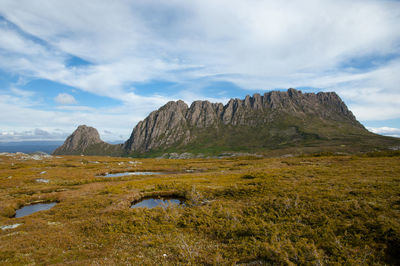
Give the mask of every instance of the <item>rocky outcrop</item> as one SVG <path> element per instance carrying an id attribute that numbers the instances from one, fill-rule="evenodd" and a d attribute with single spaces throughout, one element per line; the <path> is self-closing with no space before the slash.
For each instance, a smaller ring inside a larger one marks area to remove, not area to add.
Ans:
<path id="1" fill-rule="evenodd" d="M 316 128 L 306 123 L 318 123 L 333 126 L 338 123 L 348 125 L 357 131 L 366 131 L 362 125 L 358 122 L 337 94 L 333 92 L 306 93 L 293 89 L 287 91 L 273 91 L 260 95 L 246 96 L 244 100 L 232 99 L 225 105 L 221 103 L 211 103 L 207 101 L 194 101 L 189 108 L 183 101 L 169 102 L 158 110 L 151 113 L 146 119 L 142 121 L 134 128 L 130 138 L 124 145 L 124 149 L 128 154 L 134 152 L 147 152 L 156 149 L 188 145 L 199 139 L 200 135 L 206 135 L 212 133 L 218 138 L 230 139 L 228 129 L 241 128 L 270 128 L 265 140 L 277 135 L 299 135 L 311 133 L 317 136 L 319 132 L 307 132 L 307 129 Z M 295 121 L 293 125 L 289 125 L 290 121 Z"/>
<path id="2" fill-rule="evenodd" d="M 57 148 L 53 153 L 53 155 L 78 155 L 82 154 L 89 155 L 118 155 L 122 154 L 121 145 L 114 145 L 106 143 L 101 140 L 98 132 L 95 128 L 84 125 L 80 125 L 66 140 L 63 145 Z"/>
<path id="3" fill-rule="evenodd" d="M 168 146 L 173 144 L 178 140 L 187 140 L 189 136 L 189 131 L 186 126 L 186 115 L 188 107 L 183 101 L 169 102 L 158 110 L 153 112 L 144 120 L 139 122 L 134 129 L 130 138 L 124 145 L 124 149 L 128 151 L 146 151 L 157 148 L 160 146 Z"/>
<path id="4" fill-rule="evenodd" d="M 61 154 L 116 155 L 148 156 L 149 152 L 154 156 L 161 156 L 165 154 L 184 156 L 191 154 L 196 157 L 200 154 L 209 154 L 254 152 L 299 147 L 315 150 L 319 147 L 326 146 L 337 146 L 356 145 L 365 147 L 378 146 L 383 143 L 393 145 L 393 141 L 387 138 L 370 133 L 359 123 L 345 104 L 335 92 L 303 93 L 299 90 L 291 89 L 285 91 L 273 91 L 262 94 L 247 95 L 244 99 L 230 99 L 227 104 L 196 101 L 189 106 L 181 100 L 169 102 L 157 110 L 150 113 L 148 117 L 136 125 L 130 137 L 123 145 L 112 145 L 102 141 L 96 129 L 81 125 L 53 154 Z"/>

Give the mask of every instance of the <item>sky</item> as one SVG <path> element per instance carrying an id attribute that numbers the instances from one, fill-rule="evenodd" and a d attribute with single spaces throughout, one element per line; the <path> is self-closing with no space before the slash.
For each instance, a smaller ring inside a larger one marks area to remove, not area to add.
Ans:
<path id="1" fill-rule="evenodd" d="M 390 0 L 246 0 L 168 0 L 115 0 L 111 1 L 79 0 L 0 0 L 0 142 L 31 140 L 63 140 L 81 123 L 97 128 L 104 141 L 127 140 L 136 123 L 169 101 L 181 99 L 189 104 L 195 100 L 206 100 L 226 103 L 229 98 L 243 98 L 248 95 L 279 89 L 297 88 L 305 92 L 334 91 L 339 95 L 360 122 L 373 132 L 400 137 L 400 1 Z"/>

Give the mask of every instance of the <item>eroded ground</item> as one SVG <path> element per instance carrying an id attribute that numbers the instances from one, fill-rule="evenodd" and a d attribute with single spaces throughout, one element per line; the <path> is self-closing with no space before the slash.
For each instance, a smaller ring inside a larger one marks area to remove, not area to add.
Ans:
<path id="1" fill-rule="evenodd" d="M 0 160 L 0 265 L 29 264 L 70 264 L 74 265 L 97 264 L 113 265 L 118 264 L 144 265 L 149 264 L 244 264 L 259 265 L 271 263 L 280 264 L 399 264 L 400 228 L 400 157 L 339 156 L 262 159 L 258 158 L 200 159 L 182 160 L 68 156 L 37 157 L 2 154 Z M 174 196 L 186 198 L 185 206 L 152 209 L 130 208 L 132 202 L 150 195 Z M 13 218 L 16 209 L 37 202 L 59 202 L 52 209 L 35 213 L 21 218 Z M 129 171 L 166 172 L 160 175 L 135 175 L 109 178 L 101 176 L 105 174 Z"/>

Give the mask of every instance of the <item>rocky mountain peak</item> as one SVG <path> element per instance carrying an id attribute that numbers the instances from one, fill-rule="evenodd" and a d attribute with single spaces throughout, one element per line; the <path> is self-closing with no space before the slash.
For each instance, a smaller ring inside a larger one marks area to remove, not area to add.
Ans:
<path id="1" fill-rule="evenodd" d="M 98 132 L 95 128 L 84 125 L 80 125 L 66 140 L 64 144 L 55 150 L 54 154 L 64 154 L 69 153 L 73 151 L 79 151 L 83 152 L 90 146 L 94 144 L 103 143 Z"/>
<path id="2" fill-rule="evenodd" d="M 259 127 L 263 128 L 274 127 L 287 117 L 291 117 L 303 122 L 307 120 L 316 119 L 322 123 L 326 121 L 336 121 L 351 124 L 359 128 L 362 127 L 336 93 L 332 92 L 310 93 L 303 93 L 298 90 L 291 88 L 286 91 L 272 91 L 261 95 L 257 93 L 252 96 L 248 95 L 242 100 L 237 98 L 231 99 L 225 106 L 221 103 L 211 103 L 207 101 L 195 101 L 189 106 L 181 100 L 169 102 L 158 110 L 153 112 L 135 127 L 130 138 L 124 146 L 128 153 L 135 151 L 144 152 L 159 148 L 172 146 L 177 144 L 182 145 L 193 142 L 200 137 L 198 131 L 210 129 L 222 132 L 223 127 Z"/>
<path id="3" fill-rule="evenodd" d="M 285 91 L 272 91 L 261 94 L 248 95 L 243 99 L 231 99 L 225 104 L 206 101 L 195 101 L 189 106 L 183 101 L 171 101 L 150 114 L 136 125 L 129 139 L 122 145 L 111 145 L 102 141 L 96 129 L 82 125 L 56 150 L 54 154 L 72 154 L 137 155 L 153 151 L 157 152 L 172 151 L 191 151 L 195 152 L 244 150 L 251 151 L 270 149 L 277 149 L 301 145 L 319 145 L 323 143 L 331 143 L 331 139 L 342 140 L 353 143 L 354 139 L 369 138 L 372 133 L 368 132 L 357 120 L 338 95 L 334 92 L 305 93 L 292 88 Z"/>

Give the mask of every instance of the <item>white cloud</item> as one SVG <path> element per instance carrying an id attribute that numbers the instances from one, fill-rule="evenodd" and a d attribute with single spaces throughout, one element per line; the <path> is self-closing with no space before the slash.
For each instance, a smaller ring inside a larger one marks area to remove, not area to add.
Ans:
<path id="1" fill-rule="evenodd" d="M 311 73 L 318 77 L 325 76 L 327 71 L 336 70 L 337 65 L 350 58 L 372 54 L 383 54 L 396 50 L 400 35 L 397 29 L 399 21 L 399 3 L 388 1 L 316 1 L 312 0 L 299 2 L 265 1 L 194 1 L 189 4 L 185 1 L 162 2 L 158 1 L 135 2 L 117 1 L 100 4 L 96 1 L 86 1 L 77 8 L 76 1 L 39 2 L 24 1 L 24 5 L 10 0 L 3 3 L 1 12 L 10 20 L 27 32 L 45 40 L 59 51 L 81 57 L 95 64 L 87 67 L 67 68 L 62 64 L 50 63 L 47 69 L 37 70 L 38 66 L 23 61 L 19 63 L 28 68 L 32 66 L 34 74 L 73 85 L 92 92 L 109 96 L 123 94 L 121 87 L 127 82 L 163 78 L 181 81 L 185 79 L 223 74 L 237 74 L 232 80 L 247 88 L 267 88 L 296 86 Z M 183 73 L 174 73 L 174 70 L 190 70 Z M 26 51 L 22 44 L 18 50 Z M 281 86 L 291 82 L 290 86 Z"/>
<path id="2" fill-rule="evenodd" d="M 81 106 L 61 106 L 52 111 L 40 110 L 36 105 L 32 105 L 30 99 L 7 94 L 0 94 L 0 110 L 7 110 L 0 113 L 1 126 L 0 131 L 5 136 L 0 141 L 11 141 L 32 139 L 35 131 L 34 128 L 50 132 L 51 136 L 47 137 L 38 131 L 34 139 L 54 139 L 53 135 L 58 136 L 63 139 L 74 131 L 79 125 L 84 124 L 97 128 L 102 138 L 107 141 L 122 140 L 128 139 L 134 126 L 149 113 L 148 108 L 138 108 L 128 105 L 123 105 L 116 107 L 100 107 L 96 108 Z M 112 135 L 108 134 L 103 134 L 105 131 L 116 132 Z"/>
<path id="3" fill-rule="evenodd" d="M 69 134 L 66 132 L 61 132 L 56 130 L 50 131 L 43 130 L 43 129 L 36 128 L 34 129 L 29 129 L 21 131 L 14 131 L 16 130 L 8 131 L 0 131 L 0 142 L 26 141 L 30 141 L 51 140 L 55 140 L 60 141 L 65 139 Z"/>
<path id="4" fill-rule="evenodd" d="M 374 133 L 383 135 L 396 137 L 400 137 L 400 128 L 384 127 L 368 127 L 368 130 Z"/>
<path id="5" fill-rule="evenodd" d="M 59 93 L 54 99 L 57 103 L 67 105 L 77 104 L 77 102 L 75 98 L 71 95 L 66 93 Z"/>
<path id="6" fill-rule="evenodd" d="M 9 90 L 15 95 L 20 96 L 24 98 L 28 98 L 34 96 L 35 94 L 35 92 L 31 91 L 24 90 L 13 87 Z"/>
<path id="7" fill-rule="evenodd" d="M 205 95 L 200 88 L 210 81 L 228 81 L 248 89 L 269 89 L 307 86 L 337 91 L 360 120 L 372 120 L 400 118 L 400 91 L 398 87 L 400 68 L 399 50 L 400 36 L 400 1 L 362 0 L 349 1 L 341 0 L 271 1 L 212 0 L 134 1 L 121 0 L 100 2 L 93 0 L 82 1 L 2 0 L 0 14 L 20 29 L 5 22 L 0 22 L 0 68 L 24 78 L 41 78 L 63 83 L 97 95 L 113 98 L 123 102 L 119 108 L 103 108 L 92 110 L 84 106 L 61 106 L 51 114 L 38 110 L 32 111 L 40 117 L 58 115 L 61 121 L 75 123 L 65 115 L 66 111 L 77 121 L 102 125 L 103 130 L 107 129 L 106 123 L 95 118 L 96 111 L 111 120 L 126 115 L 129 131 L 137 121 L 169 100 L 181 98 L 189 102 L 197 98 L 226 101 L 212 95 Z M 147 93 L 145 97 L 135 91 L 131 84 L 135 82 L 146 82 L 153 80 L 165 80 L 182 84 L 189 89 L 173 93 L 165 92 L 163 96 Z M 89 61 L 88 65 L 68 66 L 67 62 L 71 55 Z M 111 132 L 124 132 L 124 126 L 113 121 L 107 121 L 117 128 L 109 127 Z M 348 62 L 362 59 L 369 67 L 356 68 Z M 19 103 L 16 114 L 28 107 L 30 96 L 26 95 L 23 104 Z M 76 100 L 67 96 L 60 100 L 60 104 L 76 104 Z M 23 96 L 16 91 L 9 98 L 16 102 Z M 382 56 L 388 59 L 375 63 L 371 61 Z M 63 126 L 57 122 L 54 126 Z"/>

